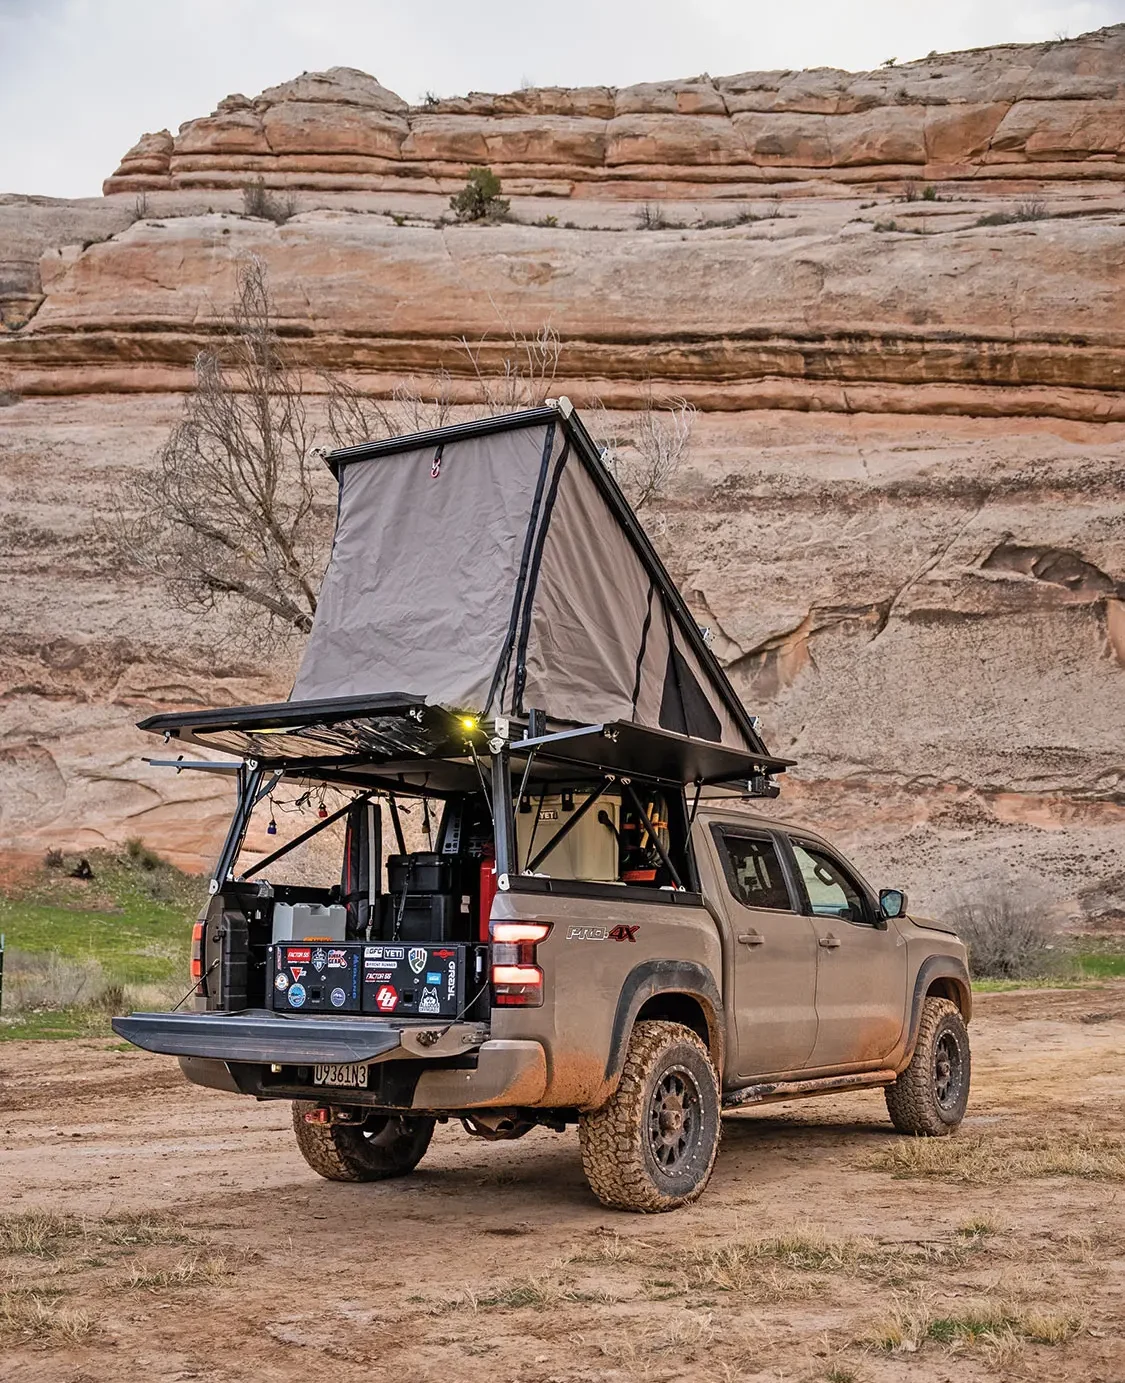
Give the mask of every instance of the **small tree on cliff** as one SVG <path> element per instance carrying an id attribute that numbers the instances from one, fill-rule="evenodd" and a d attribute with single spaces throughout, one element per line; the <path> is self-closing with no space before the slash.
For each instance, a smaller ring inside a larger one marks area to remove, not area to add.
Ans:
<path id="1" fill-rule="evenodd" d="M 467 183 L 463 189 L 450 199 L 450 206 L 458 221 L 501 220 L 508 214 L 510 202 L 499 195 L 502 189 L 501 181 L 488 167 L 474 167 L 469 170 Z"/>
<path id="2" fill-rule="evenodd" d="M 317 504 L 310 433 L 300 377 L 287 361 L 278 341 L 265 268 L 255 257 L 239 266 L 234 304 L 219 346 L 199 354 L 195 363 L 195 388 L 152 468 L 133 479 L 102 531 L 123 558 L 162 577 L 180 606 L 207 612 L 233 603 L 238 612 L 237 631 L 250 641 L 269 644 L 311 628 L 331 525 L 332 503 Z"/>

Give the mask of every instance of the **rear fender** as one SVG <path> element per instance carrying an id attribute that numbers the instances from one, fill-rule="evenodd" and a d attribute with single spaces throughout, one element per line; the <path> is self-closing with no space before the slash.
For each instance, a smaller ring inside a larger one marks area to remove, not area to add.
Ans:
<path id="1" fill-rule="evenodd" d="M 722 1073 L 725 1043 L 722 1003 L 718 987 L 710 970 L 695 962 L 664 960 L 650 960 L 639 964 L 631 970 L 623 983 L 616 1008 L 605 1072 L 610 1095 L 620 1077 L 630 1036 L 640 1010 L 649 1000 L 661 995 L 682 995 L 696 1001 L 702 1010 L 707 1027 L 707 1040 L 713 1064 L 718 1072 Z"/>

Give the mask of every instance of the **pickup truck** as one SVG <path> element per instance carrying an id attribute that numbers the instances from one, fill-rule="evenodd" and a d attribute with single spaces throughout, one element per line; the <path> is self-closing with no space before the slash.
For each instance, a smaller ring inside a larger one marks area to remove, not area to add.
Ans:
<path id="1" fill-rule="evenodd" d="M 949 927 L 909 915 L 902 890 L 874 890 L 822 836 L 753 808 L 790 764 L 771 756 L 567 404 L 330 456 L 342 478 L 337 537 L 307 655 L 291 700 L 273 705 L 155 714 L 141 728 L 234 757 L 198 765 L 236 780 L 238 802 L 192 941 L 193 1010 L 119 1017 L 114 1030 L 142 1048 L 177 1056 L 188 1080 L 258 1099 L 291 1100 L 297 1145 L 310 1167 L 332 1181 L 371 1181 L 409 1173 L 424 1155 L 437 1122 L 453 1119 L 492 1141 L 577 1125 L 583 1166 L 593 1192 L 606 1206 L 653 1213 L 685 1205 L 703 1193 L 717 1156 L 724 1113 L 775 1101 L 878 1086 L 897 1130 L 938 1137 L 958 1128 L 969 1096 L 971 995 L 964 947 Z M 334 827 L 343 833 L 331 880 L 282 882 L 284 855 Z M 268 853 L 247 848 L 247 833 L 291 793 L 289 805 L 318 805 L 312 824 Z M 470 524 L 474 554 L 432 540 L 453 523 Z M 482 468 L 504 482 L 485 513 L 476 501 Z M 425 849 L 409 848 L 402 813 L 413 805 L 410 830 L 426 822 Z M 403 591 L 421 613 L 407 637 L 401 635 Z M 473 564 L 484 550 L 492 567 L 486 584 Z"/>

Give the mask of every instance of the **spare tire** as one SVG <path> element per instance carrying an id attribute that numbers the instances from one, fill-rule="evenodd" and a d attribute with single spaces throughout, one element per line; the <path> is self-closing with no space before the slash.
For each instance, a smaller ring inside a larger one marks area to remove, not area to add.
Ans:
<path id="1" fill-rule="evenodd" d="M 314 1101 L 293 1101 L 293 1123 L 298 1147 L 309 1166 L 327 1180 L 350 1182 L 372 1181 L 405 1175 L 412 1171 L 427 1151 L 435 1126 L 434 1118 L 390 1115 L 370 1115 L 361 1123 L 309 1123 L 304 1116 L 320 1107 Z"/>

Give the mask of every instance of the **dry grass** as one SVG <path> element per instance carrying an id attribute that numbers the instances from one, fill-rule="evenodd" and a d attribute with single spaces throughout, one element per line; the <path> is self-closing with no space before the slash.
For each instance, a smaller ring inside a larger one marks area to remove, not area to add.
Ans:
<path id="1" fill-rule="evenodd" d="M 230 1276 L 232 1269 L 230 1262 L 225 1255 L 193 1255 L 183 1258 L 170 1269 L 149 1269 L 138 1263 L 133 1264 L 126 1286 L 132 1289 L 153 1291 L 158 1290 L 213 1285 L 220 1283 Z"/>
<path id="2" fill-rule="evenodd" d="M 72 1215 L 37 1211 L 0 1216 L 0 1256 L 27 1255 L 50 1259 L 104 1245 L 123 1246 L 200 1243 L 206 1240 L 190 1231 L 181 1220 L 151 1212 L 88 1219 Z"/>
<path id="3" fill-rule="evenodd" d="M 999 1185 L 1025 1179 L 1066 1176 L 1097 1180 L 1125 1180 L 1125 1141 L 1109 1135 L 1082 1134 L 1078 1135 L 1053 1135 L 1017 1140 L 983 1136 L 934 1139 L 919 1138 L 901 1141 L 862 1161 L 862 1167 L 889 1172 L 896 1178 L 932 1178 L 979 1185 Z"/>
<path id="4" fill-rule="evenodd" d="M 0 1255 L 28 1254 L 39 1257 L 53 1257 L 59 1251 L 62 1241 L 80 1232 L 80 1223 L 75 1217 L 39 1211 L 0 1216 Z"/>
<path id="5" fill-rule="evenodd" d="M 90 1314 L 77 1308 L 60 1306 L 60 1297 L 32 1288 L 18 1288 L 0 1292 L 0 1339 L 11 1342 L 74 1343 L 87 1337 L 96 1327 Z"/>
<path id="6" fill-rule="evenodd" d="M 944 1313 L 923 1302 L 899 1306 L 873 1327 L 867 1342 L 889 1353 L 914 1353 L 930 1342 L 950 1348 L 981 1347 L 998 1363 L 1006 1360 L 1025 1343 L 1056 1345 L 1066 1342 L 1084 1325 L 1078 1312 L 1061 1313 L 1023 1307 L 1010 1301 L 983 1299 L 956 1307 L 952 1312 Z"/>
<path id="7" fill-rule="evenodd" d="M 615 1300 L 610 1294 L 603 1291 L 590 1292 L 579 1289 L 556 1272 L 550 1271 L 545 1273 L 514 1280 L 492 1291 L 480 1294 L 468 1288 L 451 1301 L 445 1301 L 431 1310 L 439 1313 L 451 1308 L 466 1308 L 476 1311 L 499 1308 L 513 1309 L 536 1308 L 552 1308 L 564 1303 L 589 1303 L 606 1304 Z"/>

